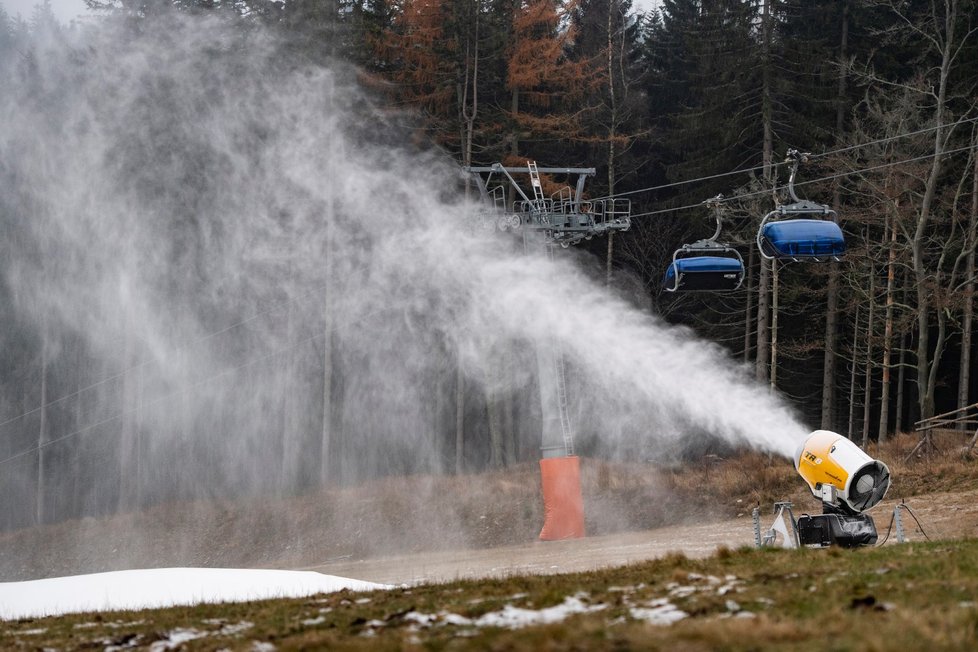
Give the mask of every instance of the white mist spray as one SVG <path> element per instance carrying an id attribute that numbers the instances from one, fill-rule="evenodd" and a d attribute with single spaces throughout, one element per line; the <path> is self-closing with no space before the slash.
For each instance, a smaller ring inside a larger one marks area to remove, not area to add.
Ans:
<path id="1" fill-rule="evenodd" d="M 526 406 L 538 400 L 531 349 L 557 341 L 568 359 L 575 429 L 594 446 L 587 453 L 608 456 L 651 456 L 694 432 L 788 456 L 807 431 L 777 398 L 751 381 L 719 348 L 634 309 L 583 274 L 569 256 L 553 262 L 539 252 L 518 253 L 507 238 L 472 234 L 465 220 L 472 207 L 450 198 L 460 170 L 442 156 L 405 149 L 397 125 L 351 84 L 349 71 L 294 67 L 260 31 L 236 35 L 218 20 L 167 18 L 146 25 L 139 36 L 110 26 L 85 31 L 68 42 L 40 44 L 28 66 L 7 61 L 0 104 L 0 181 L 5 189 L 0 208 L 5 233 L 2 273 L 8 330 L 7 369 L 36 369 L 36 351 L 45 354 L 46 401 L 36 383 L 4 384 L 1 449 L 5 526 L 31 522 L 22 506 L 37 503 L 42 520 L 131 509 L 167 499 L 297 491 L 324 481 L 351 482 L 376 475 L 453 469 L 456 370 L 461 365 L 468 390 L 508 393 Z M 471 444 L 478 452 L 480 431 L 467 404 Z M 517 416 L 532 430 L 532 408 Z M 33 489 L 38 482 L 49 488 L 41 500 Z"/>

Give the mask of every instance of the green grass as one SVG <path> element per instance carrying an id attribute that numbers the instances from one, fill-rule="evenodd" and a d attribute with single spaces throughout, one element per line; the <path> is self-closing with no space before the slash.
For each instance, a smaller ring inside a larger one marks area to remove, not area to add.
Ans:
<path id="1" fill-rule="evenodd" d="M 148 648 L 155 642 L 173 641 L 173 632 L 192 630 L 200 637 L 182 643 L 179 649 L 219 650 L 279 649 L 334 649 L 343 650 L 408 649 L 577 650 L 581 649 L 712 650 L 978 650 L 978 540 L 960 540 L 853 550 L 721 550 L 711 558 L 694 561 L 677 554 L 655 561 L 592 573 L 469 581 L 358 594 L 343 592 L 300 599 L 32 619 L 0 624 L 0 649 L 94 649 L 130 645 Z M 596 611 L 574 615 L 555 623 L 515 629 L 471 624 L 478 618 L 509 606 L 538 611 L 562 603 L 572 595 Z M 651 624 L 635 617 L 665 599 L 689 616 L 671 625 Z M 438 615 L 432 624 L 419 626 L 417 614 Z M 451 625 L 446 613 L 464 617 L 470 622 Z"/>

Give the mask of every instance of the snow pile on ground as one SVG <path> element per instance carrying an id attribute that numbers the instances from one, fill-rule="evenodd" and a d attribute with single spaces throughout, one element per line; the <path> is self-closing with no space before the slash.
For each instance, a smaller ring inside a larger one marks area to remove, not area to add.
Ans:
<path id="1" fill-rule="evenodd" d="M 341 590 L 364 591 L 391 588 L 385 585 L 307 571 L 254 570 L 199 568 L 166 568 L 162 569 L 130 570 L 19 582 L 0 583 L 0 620 L 49 616 L 78 612 L 145 609 L 214 602 L 236 602 L 266 599 L 298 597 Z"/>
<path id="2" fill-rule="evenodd" d="M 655 625 L 668 625 L 683 619 L 687 618 L 689 614 L 679 609 L 666 598 L 661 598 L 652 602 L 646 607 L 630 607 L 630 613 L 631 617 L 637 620 L 642 620 Z"/>
<path id="3" fill-rule="evenodd" d="M 606 608 L 605 604 L 588 605 L 581 599 L 587 597 L 581 593 L 574 596 L 566 597 L 562 603 L 549 608 L 537 610 L 518 608 L 511 605 L 505 605 L 501 611 L 486 613 L 473 622 L 478 626 L 491 626 L 517 629 L 529 626 L 561 622 L 572 615 L 599 611 Z"/>
<path id="4" fill-rule="evenodd" d="M 558 623 L 573 615 L 593 613 L 607 608 L 608 604 L 589 604 L 587 595 L 582 593 L 567 597 L 560 604 L 538 610 L 520 608 L 507 604 L 500 610 L 487 613 L 477 618 L 468 618 L 454 613 L 442 611 L 434 614 L 427 614 L 415 611 L 408 612 L 402 616 L 403 620 L 411 623 L 410 628 L 419 629 L 450 625 L 458 627 L 496 627 L 512 629 L 519 629 L 531 626 Z M 379 620 L 373 620 L 366 623 L 367 629 L 363 635 L 369 636 L 374 635 L 380 629 L 392 623 Z"/>

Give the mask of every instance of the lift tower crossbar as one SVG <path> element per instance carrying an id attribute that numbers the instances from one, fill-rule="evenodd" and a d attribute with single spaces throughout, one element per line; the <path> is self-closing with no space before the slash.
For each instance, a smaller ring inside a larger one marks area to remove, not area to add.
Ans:
<path id="1" fill-rule="evenodd" d="M 546 244 L 560 244 L 563 248 L 594 236 L 614 231 L 626 231 L 630 226 L 631 203 L 629 199 L 611 198 L 596 200 L 583 200 L 583 192 L 586 179 L 595 175 L 595 168 L 538 167 L 535 162 L 529 160 L 526 167 L 507 167 L 497 163 L 490 166 L 476 166 L 464 168 L 475 180 L 486 210 L 480 217 L 485 225 L 504 230 L 543 233 Z M 549 197 L 544 196 L 539 174 L 577 176 L 575 188 L 564 187 Z M 529 175 L 531 193 L 527 193 L 514 178 L 516 174 Z M 506 197 L 506 182 L 519 196 L 512 206 L 508 205 Z M 493 176 L 497 174 L 504 178 L 494 182 Z"/>

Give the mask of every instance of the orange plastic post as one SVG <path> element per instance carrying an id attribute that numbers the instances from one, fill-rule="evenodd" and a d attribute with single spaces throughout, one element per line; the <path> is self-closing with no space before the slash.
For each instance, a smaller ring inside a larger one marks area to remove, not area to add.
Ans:
<path id="1" fill-rule="evenodd" d="M 541 459 L 540 464 L 545 514 L 545 521 L 539 536 L 540 540 L 555 540 L 585 537 L 584 524 L 583 502 L 580 481 L 579 457 L 574 456 Z"/>

